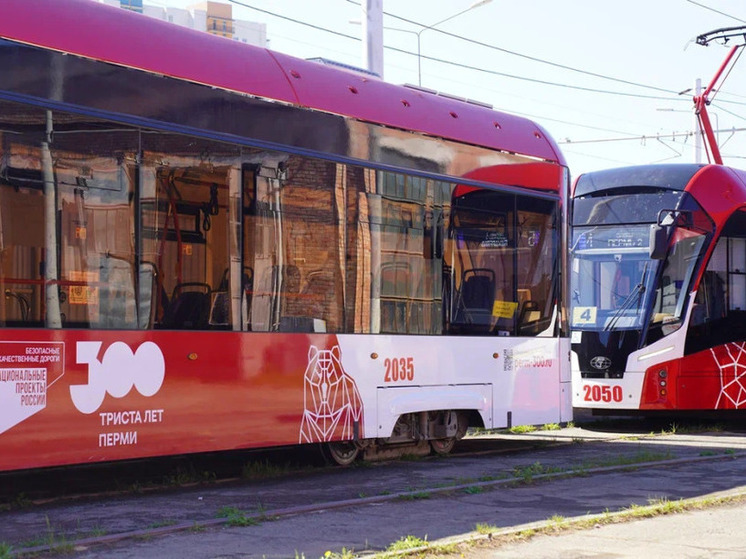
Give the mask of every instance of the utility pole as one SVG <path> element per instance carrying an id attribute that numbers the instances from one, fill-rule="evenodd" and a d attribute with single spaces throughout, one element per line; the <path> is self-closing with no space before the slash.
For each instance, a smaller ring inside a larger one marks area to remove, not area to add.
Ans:
<path id="1" fill-rule="evenodd" d="M 361 3 L 363 32 L 363 61 L 365 68 L 374 73 L 383 79 L 383 19 L 382 4 L 383 0 L 365 0 L 365 2 Z"/>

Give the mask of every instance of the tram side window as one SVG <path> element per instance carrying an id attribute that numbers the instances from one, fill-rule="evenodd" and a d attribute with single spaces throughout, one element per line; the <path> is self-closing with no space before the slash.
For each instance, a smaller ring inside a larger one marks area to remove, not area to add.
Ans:
<path id="1" fill-rule="evenodd" d="M 470 335 L 520 335 L 525 336 L 552 335 L 552 319 L 556 303 L 554 275 L 557 267 L 558 235 L 556 228 L 556 202 L 503 193 L 486 189 L 464 188 L 455 187 L 447 255 L 450 279 L 449 332 Z"/>
<path id="2" fill-rule="evenodd" d="M 0 216 L 2 227 L 0 286 L 4 294 L 0 308 L 0 319 L 6 326 L 65 328 L 130 328 L 137 324 L 137 308 L 135 295 L 136 269 L 134 244 L 133 163 L 138 147 L 138 131 L 83 116 L 71 115 L 3 102 L 0 106 L 1 127 Z"/>
<path id="3" fill-rule="evenodd" d="M 517 216 L 517 262 L 516 273 L 518 312 L 517 321 L 518 335 L 533 335 L 552 336 L 554 333 L 550 327 L 554 310 L 556 306 L 556 293 L 557 285 L 553 279 L 556 274 L 558 258 L 557 206 L 555 202 L 519 196 Z"/>
<path id="4" fill-rule="evenodd" d="M 738 211 L 727 222 L 711 256 L 698 288 L 692 311 L 691 325 L 687 334 L 686 353 L 692 353 L 714 346 L 746 339 L 746 211 Z"/>
<path id="5" fill-rule="evenodd" d="M 311 158 L 273 153 L 257 154 L 259 162 L 252 170 L 244 173 L 244 200 L 251 199 L 251 204 L 244 204 L 243 268 L 251 278 L 251 287 L 247 292 L 247 318 L 244 328 L 255 331 L 306 332 L 340 332 L 345 328 L 343 296 L 344 269 L 346 256 L 343 241 L 345 199 L 344 195 L 346 170 L 343 165 Z"/>
<path id="6" fill-rule="evenodd" d="M 370 265 L 373 272 L 370 285 L 363 292 L 370 293 L 371 308 L 370 319 L 370 332 L 416 334 L 438 334 L 443 331 L 442 306 L 442 248 L 444 204 L 443 183 L 423 178 L 388 172 L 377 172 L 376 191 L 365 197 L 367 224 L 364 220 L 360 226 L 369 228 L 370 247 L 373 253 Z"/>
<path id="7" fill-rule="evenodd" d="M 155 328 L 185 330 L 239 329 L 240 272 L 238 252 L 237 223 L 231 217 L 238 210 L 232 201 L 240 198 L 240 147 L 169 134 L 149 133 L 144 138 L 140 179 L 141 189 L 142 265 L 141 292 L 143 299 L 150 299 L 151 320 Z"/>

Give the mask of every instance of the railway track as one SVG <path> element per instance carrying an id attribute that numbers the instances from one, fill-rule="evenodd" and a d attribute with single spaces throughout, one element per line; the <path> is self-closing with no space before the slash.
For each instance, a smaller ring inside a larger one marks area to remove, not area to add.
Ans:
<path id="1" fill-rule="evenodd" d="M 9 511 L 0 532 L 0 539 L 19 553 L 34 554 L 59 549 L 62 544 L 78 555 L 88 557 L 108 556 L 115 551 L 125 558 L 130 547 L 139 548 L 143 540 L 172 541 L 187 538 L 196 531 L 221 534 L 244 529 L 253 533 L 282 530 L 282 524 L 312 522 L 333 515 L 354 516 L 363 512 L 421 506 L 448 509 L 465 498 L 477 499 L 481 496 L 509 495 L 529 489 L 541 500 L 555 494 L 559 485 L 584 480 L 583 487 L 603 486 L 604 481 L 620 475 L 633 487 L 644 473 L 680 471 L 741 463 L 746 455 L 746 445 L 739 436 L 720 432 L 707 435 L 606 433 L 567 429 L 550 434 L 532 434 L 521 437 L 501 437 L 466 440 L 461 453 L 445 458 L 372 464 L 346 469 L 317 468 L 287 472 L 268 480 L 224 480 L 187 487 L 172 487 L 144 494 L 120 494 L 51 502 Z M 595 495 L 592 500 L 602 499 L 603 495 Z M 370 524 L 366 529 L 379 530 Z"/>

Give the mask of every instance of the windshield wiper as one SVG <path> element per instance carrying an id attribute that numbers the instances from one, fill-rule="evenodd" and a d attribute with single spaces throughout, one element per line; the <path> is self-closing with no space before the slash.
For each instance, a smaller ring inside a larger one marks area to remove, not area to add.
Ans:
<path id="1" fill-rule="evenodd" d="M 642 275 L 638 284 L 636 284 L 617 310 L 615 314 L 604 328 L 603 331 L 611 331 L 624 312 L 630 308 L 636 296 L 637 300 L 636 310 L 639 310 L 640 304 L 642 300 L 642 295 L 646 289 L 645 284 L 648 271 L 649 262 L 646 261 L 643 270 Z"/>

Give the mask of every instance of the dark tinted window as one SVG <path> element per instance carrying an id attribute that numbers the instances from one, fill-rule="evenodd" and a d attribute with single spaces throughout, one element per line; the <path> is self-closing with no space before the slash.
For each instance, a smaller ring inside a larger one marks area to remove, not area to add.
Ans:
<path id="1" fill-rule="evenodd" d="M 619 194 L 597 197 L 590 197 L 574 198 L 573 203 L 573 225 L 586 225 L 640 223 L 652 223 L 656 221 L 660 209 L 675 209 L 682 196 L 682 192 L 661 190 L 655 192 Z"/>

